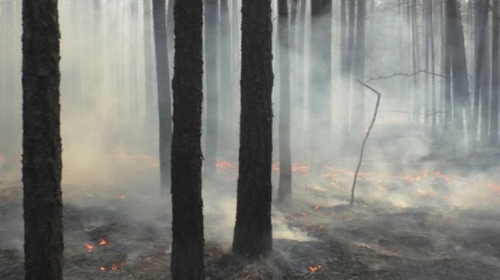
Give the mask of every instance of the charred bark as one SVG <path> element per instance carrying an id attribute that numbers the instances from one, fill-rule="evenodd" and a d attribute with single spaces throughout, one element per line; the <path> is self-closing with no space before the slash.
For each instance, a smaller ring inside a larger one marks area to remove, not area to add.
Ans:
<path id="1" fill-rule="evenodd" d="M 22 14 L 23 29 L 22 40 L 22 70 L 23 104 L 22 108 L 23 118 L 23 150 L 22 167 L 24 222 L 25 279 L 42 280 L 62 279 L 63 257 L 63 236 L 61 174 L 62 170 L 60 124 L 60 40 L 57 0 L 22 0 Z"/>
<path id="2" fill-rule="evenodd" d="M 272 251 L 271 198 L 272 192 L 271 178 L 272 136 L 272 103 L 271 99 L 273 84 L 272 59 L 272 37 L 271 0 L 242 0 L 242 43 L 241 47 L 242 61 L 241 80 L 240 84 L 241 90 L 240 144 L 239 157 L 239 173 L 237 193 L 237 204 L 236 223 L 234 231 L 233 250 L 235 254 L 249 258 L 258 258 L 266 256 Z"/>
<path id="3" fill-rule="evenodd" d="M 175 26 L 175 46 L 173 87 L 174 107 L 174 131 L 172 145 L 172 213 L 173 217 L 172 230 L 173 234 L 171 264 L 172 279 L 205 279 L 203 250 L 204 244 L 203 230 L 202 175 L 201 126 L 202 122 L 203 76 L 203 0 L 186 0 L 184 1 L 176 1 L 174 10 Z"/>

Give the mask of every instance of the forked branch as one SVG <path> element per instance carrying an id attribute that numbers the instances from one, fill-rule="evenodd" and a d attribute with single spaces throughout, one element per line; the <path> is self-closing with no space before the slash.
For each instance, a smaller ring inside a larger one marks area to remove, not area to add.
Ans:
<path id="1" fill-rule="evenodd" d="M 357 82 L 366 87 L 372 91 L 376 94 L 377 94 L 377 100 L 373 116 L 362 143 L 359 161 L 355 172 L 354 177 L 351 194 L 351 198 L 350 205 L 353 206 L 354 204 L 354 200 L 355 188 L 359 171 L 361 166 L 364 153 L 366 142 L 369 136 L 376 119 L 380 102 L 381 97 L 381 93 L 380 93 L 376 90 L 368 85 L 357 79 L 356 80 Z"/>

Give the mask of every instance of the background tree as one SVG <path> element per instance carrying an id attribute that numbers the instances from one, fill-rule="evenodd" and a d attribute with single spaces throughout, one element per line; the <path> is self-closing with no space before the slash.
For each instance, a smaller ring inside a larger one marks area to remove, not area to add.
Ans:
<path id="1" fill-rule="evenodd" d="M 285 202 L 290 201 L 292 194 L 292 187 L 291 189 L 292 177 L 291 150 L 290 139 L 290 60 L 289 37 L 289 32 L 288 9 L 287 0 L 279 0 L 278 5 L 279 23 L 278 27 L 279 39 L 280 88 L 279 134 L 279 159 L 280 165 L 278 199 L 279 202 Z"/>
<path id="2" fill-rule="evenodd" d="M 146 105 L 146 119 L 147 123 L 153 122 L 153 114 L 152 114 L 155 102 L 154 103 L 154 99 L 156 92 L 154 86 L 156 81 L 155 77 L 155 51 L 153 43 L 153 31 L 152 8 L 152 0 L 143 0 L 144 26 L 144 41 L 145 83 Z"/>
<path id="3" fill-rule="evenodd" d="M 207 101 L 206 110 L 206 129 L 204 157 L 205 157 L 205 171 L 208 177 L 215 177 L 216 169 L 217 141 L 218 141 L 219 105 L 220 80 L 218 61 L 218 27 L 219 23 L 218 18 L 218 0 L 205 0 L 204 13 L 204 40 L 205 62 L 206 97 Z"/>
<path id="4" fill-rule="evenodd" d="M 62 279 L 63 255 L 63 235 L 61 177 L 62 170 L 60 124 L 60 70 L 59 66 L 60 56 L 60 35 L 58 17 L 58 1 L 50 0 L 23 0 L 22 17 L 23 26 L 22 43 L 22 70 L 23 104 L 22 108 L 23 118 L 23 142 L 22 175 L 24 196 L 23 200 L 24 214 L 24 226 L 25 279 L 35 280 L 42 279 Z"/>
<path id="5" fill-rule="evenodd" d="M 356 36 L 354 62 L 354 77 L 357 79 L 364 80 L 365 70 L 365 28 L 366 0 L 357 0 L 357 11 Z M 355 135 L 364 135 L 365 131 L 365 121 L 364 86 L 355 82 L 356 90 L 353 95 L 354 111 L 352 115 L 353 117 L 353 126 Z"/>
<path id="6" fill-rule="evenodd" d="M 453 133 L 454 147 L 455 151 L 460 153 L 467 152 L 465 137 L 464 116 L 465 114 L 465 123 L 470 123 L 469 85 L 467 71 L 467 64 L 464 40 L 464 36 L 459 3 L 455 0 L 446 0 L 446 4 L 447 38 L 447 42 L 450 54 L 453 94 Z"/>
<path id="7" fill-rule="evenodd" d="M 498 118 L 499 96 L 500 81 L 499 54 L 500 41 L 499 37 L 500 29 L 499 18 L 494 16 L 492 23 L 492 46 L 491 83 L 491 95 L 490 136 L 490 145 L 495 146 L 498 142 Z M 492 8 L 495 12 L 494 15 L 499 15 L 499 0 L 492 0 Z"/>
<path id="8" fill-rule="evenodd" d="M 154 37 L 155 43 L 156 62 L 157 84 L 159 119 L 159 148 L 160 170 L 160 176 L 161 192 L 166 195 L 170 187 L 171 152 L 172 134 L 171 94 L 169 68 L 167 44 L 166 15 L 165 0 L 153 0 Z"/>
<path id="9" fill-rule="evenodd" d="M 331 104 L 331 51 L 332 45 L 331 41 L 332 19 L 332 4 L 331 0 L 311 0 L 311 51 L 312 59 L 310 63 L 309 121 L 310 137 L 311 137 L 310 144 L 311 172 L 317 175 L 321 173 L 322 166 L 330 161 L 331 158 L 329 153 L 324 151 L 325 148 L 331 147 L 332 139 Z"/>
<path id="10" fill-rule="evenodd" d="M 235 131 L 233 123 L 235 123 L 234 119 L 233 88 L 231 76 L 232 76 L 232 61 L 234 57 L 232 54 L 233 49 L 231 47 L 230 17 L 229 12 L 229 0 L 220 0 L 220 7 L 219 34 L 218 48 L 219 54 L 218 56 L 220 68 L 220 85 L 221 107 L 221 132 L 225 132 L 226 135 L 231 134 L 232 136 Z M 221 137 L 220 142 L 222 146 L 227 147 L 230 145 L 231 149 L 236 144 L 232 141 L 234 137 Z"/>
<path id="11" fill-rule="evenodd" d="M 272 136 L 272 103 L 271 99 L 273 84 L 272 59 L 272 37 L 271 0 L 242 0 L 242 43 L 241 47 L 242 61 L 241 80 L 240 84 L 241 90 L 240 143 L 239 156 L 239 173 L 237 193 L 237 210 L 233 244 L 232 249 L 235 254 L 250 258 L 258 258 L 268 255 L 272 250 L 271 202 L 272 190 L 271 178 Z"/>
<path id="12" fill-rule="evenodd" d="M 201 189 L 202 185 L 201 172 L 202 164 L 201 135 L 203 88 L 203 4 L 202 0 L 186 0 L 184 1 L 176 1 L 174 10 L 175 26 L 175 38 L 174 77 L 172 82 L 174 95 L 174 112 L 173 119 L 174 127 L 172 143 L 172 211 L 173 217 L 172 230 L 173 234 L 171 262 L 172 279 L 200 279 L 205 279 L 203 250 L 204 248 L 202 200 Z"/>

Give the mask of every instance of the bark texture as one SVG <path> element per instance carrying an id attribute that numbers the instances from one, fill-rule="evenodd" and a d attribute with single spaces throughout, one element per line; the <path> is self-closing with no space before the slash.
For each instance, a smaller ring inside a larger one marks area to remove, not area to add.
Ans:
<path id="1" fill-rule="evenodd" d="M 25 258 L 25 279 L 36 280 L 49 280 L 62 279 L 63 255 L 63 234 L 61 176 L 62 166 L 61 154 L 60 117 L 60 70 L 59 66 L 60 56 L 60 35 L 58 17 L 58 1 L 52 0 L 23 0 L 22 13 L 23 28 L 22 43 L 22 52 L 23 56 L 22 67 L 23 103 L 22 109 L 23 115 L 23 142 L 22 175 L 24 196 L 23 200 L 25 240 L 24 248 Z"/>
<path id="2" fill-rule="evenodd" d="M 272 37 L 271 0 L 242 0 L 242 44 L 241 48 L 242 60 L 241 80 L 240 84 L 241 90 L 240 143 L 239 158 L 239 173 L 237 193 L 237 210 L 233 244 L 233 253 L 249 258 L 260 258 L 268 255 L 272 250 L 271 198 L 272 194 L 271 175 L 272 141 L 272 106 L 271 97 L 273 85 L 272 58 Z"/>
<path id="3" fill-rule="evenodd" d="M 173 219 L 172 230 L 173 234 L 171 264 L 172 279 L 176 280 L 193 279 L 205 280 L 203 248 L 204 244 L 203 214 L 202 210 L 203 204 L 201 192 L 202 184 L 201 174 L 202 160 L 201 142 L 203 67 L 202 41 L 203 35 L 203 0 L 185 0 L 183 1 L 176 1 L 174 9 L 175 27 L 175 47 L 173 89 L 174 95 L 174 113 L 173 117 L 174 129 L 172 143 L 172 211 Z"/>

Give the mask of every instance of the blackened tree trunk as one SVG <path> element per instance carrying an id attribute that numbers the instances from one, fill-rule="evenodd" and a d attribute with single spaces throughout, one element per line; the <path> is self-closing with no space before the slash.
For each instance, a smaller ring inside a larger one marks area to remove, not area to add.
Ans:
<path id="1" fill-rule="evenodd" d="M 498 115 L 499 99 L 500 77 L 499 58 L 500 36 L 499 38 L 500 30 L 500 25 L 498 19 L 494 18 L 492 22 L 492 47 L 491 84 L 491 95 L 490 136 L 490 145 L 497 145 L 498 141 Z M 500 10 L 499 0 L 492 0 L 493 8 L 497 14 Z"/>
<path id="2" fill-rule="evenodd" d="M 172 142 L 172 209 L 173 219 L 172 230 L 173 234 L 171 264 L 172 279 L 176 280 L 191 279 L 205 280 L 203 249 L 204 245 L 202 201 L 202 162 L 201 139 L 203 84 L 203 0 L 185 0 L 183 1 L 176 1 L 174 10 L 175 26 L 175 45 L 173 89 L 174 123 L 174 130 Z"/>
<path id="3" fill-rule="evenodd" d="M 280 100 L 279 123 L 279 151 L 280 171 L 279 182 L 278 199 L 279 203 L 290 202 L 292 194 L 291 181 L 292 183 L 290 132 L 290 62 L 289 39 L 289 28 L 287 0 L 278 0 L 279 28 L 278 33 L 279 39 L 280 85 Z"/>
<path id="4" fill-rule="evenodd" d="M 311 5 L 311 58 L 310 62 L 309 123 L 311 142 L 310 140 L 311 172 L 316 175 L 320 175 L 323 165 L 328 163 L 331 159 L 331 144 L 333 139 L 331 118 L 332 114 L 330 105 L 331 101 L 331 48 L 332 44 L 331 40 L 332 20 L 332 0 L 312 0 Z"/>
<path id="5" fill-rule="evenodd" d="M 272 59 L 272 37 L 271 0 L 242 0 L 242 42 L 241 49 L 242 59 L 241 82 L 241 108 L 240 131 L 239 171 L 237 194 L 237 210 L 233 244 L 232 248 L 235 254 L 250 258 L 260 258 L 268 255 L 272 250 L 271 198 L 272 194 L 271 176 L 272 138 L 272 103 L 271 99 L 273 84 Z"/>
<path id="6" fill-rule="evenodd" d="M 447 29 L 450 55 L 453 91 L 453 135 L 455 152 L 464 153 L 468 152 L 465 139 L 465 130 L 464 123 L 470 123 L 470 116 L 469 85 L 467 71 L 467 66 L 463 30 L 460 12 L 460 6 L 457 0 L 446 0 L 446 12 L 448 31 Z"/>
<path id="7" fill-rule="evenodd" d="M 154 33 L 156 60 L 157 86 L 159 118 L 159 148 L 160 170 L 160 182 L 162 194 L 168 194 L 170 186 L 171 153 L 172 133 L 171 98 L 171 93 L 167 43 L 166 16 L 165 0 L 153 0 L 153 11 Z"/>
<path id="8" fill-rule="evenodd" d="M 366 0 L 357 0 L 357 12 L 356 37 L 354 63 L 354 77 L 360 80 L 364 80 L 365 70 L 365 24 L 366 4 Z M 353 96 L 354 109 L 353 118 L 354 118 L 353 125 L 355 135 L 364 135 L 365 131 L 365 115 L 364 92 L 364 86 L 356 82 L 356 89 Z"/>
<path id="9" fill-rule="evenodd" d="M 205 144 L 205 162 L 204 166 L 207 177 L 210 178 L 214 177 L 216 173 L 216 162 L 218 133 L 219 111 L 219 93 L 220 89 L 219 85 L 218 56 L 217 44 L 218 38 L 218 0 L 205 0 L 204 17 L 204 40 L 205 62 L 206 93 L 207 105 L 207 114 Z"/>
<path id="10" fill-rule="evenodd" d="M 62 170 L 60 124 L 60 70 L 59 66 L 60 56 L 58 10 L 58 1 L 50 0 L 22 0 L 22 20 L 23 24 L 22 47 L 23 61 L 22 59 L 23 113 L 23 144 L 22 175 L 24 196 L 23 200 L 25 240 L 24 248 L 25 256 L 25 279 L 36 280 L 62 279 L 63 255 L 63 236 L 61 174 Z"/>
<path id="11" fill-rule="evenodd" d="M 145 83 L 146 107 L 146 120 L 148 124 L 153 122 L 153 116 L 154 100 L 156 91 L 154 82 L 157 80 L 154 78 L 155 72 L 155 54 L 153 44 L 153 32 L 152 9 L 152 0 L 143 0 L 144 26 L 144 41 Z"/>

